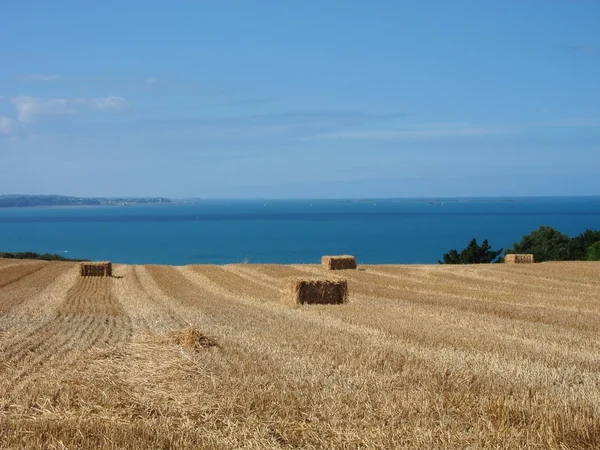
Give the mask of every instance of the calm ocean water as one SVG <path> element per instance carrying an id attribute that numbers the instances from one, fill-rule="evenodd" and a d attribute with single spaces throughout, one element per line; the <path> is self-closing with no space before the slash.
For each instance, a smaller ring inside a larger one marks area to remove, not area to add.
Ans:
<path id="1" fill-rule="evenodd" d="M 148 263 L 181 265 L 195 263 L 237 263 L 247 260 L 251 263 L 318 263 L 322 254 L 354 254 L 359 263 L 435 263 L 450 248 L 463 249 L 474 236 L 481 242 L 486 237 L 494 248 L 507 247 L 541 225 L 549 225 L 573 237 L 588 228 L 600 229 L 600 197 L 543 198 L 438 200 L 400 199 L 351 201 L 337 200 L 236 201 L 202 201 L 188 204 L 45 208 L 0 208 L 0 251 L 28 251 L 58 253 L 70 257 L 128 263 Z"/>

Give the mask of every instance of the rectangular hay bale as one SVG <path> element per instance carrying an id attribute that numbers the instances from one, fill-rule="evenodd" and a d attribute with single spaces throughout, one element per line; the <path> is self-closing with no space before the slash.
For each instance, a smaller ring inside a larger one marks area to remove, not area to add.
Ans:
<path id="1" fill-rule="evenodd" d="M 329 270 L 333 270 L 356 269 L 357 267 L 355 257 L 351 255 L 337 255 L 333 256 L 322 256 L 321 262 L 324 267 Z"/>
<path id="2" fill-rule="evenodd" d="M 81 262 L 80 265 L 80 276 L 87 276 L 112 277 L 112 266 L 111 262 Z"/>
<path id="3" fill-rule="evenodd" d="M 534 263 L 534 255 L 532 254 L 507 254 L 505 257 L 505 263 L 517 264 L 522 263 Z"/>
<path id="4" fill-rule="evenodd" d="M 346 280 L 339 280 L 316 278 L 304 278 L 292 277 L 284 280 L 283 287 L 283 294 L 287 301 L 290 297 L 295 304 L 342 304 L 347 302 L 348 287 Z"/>

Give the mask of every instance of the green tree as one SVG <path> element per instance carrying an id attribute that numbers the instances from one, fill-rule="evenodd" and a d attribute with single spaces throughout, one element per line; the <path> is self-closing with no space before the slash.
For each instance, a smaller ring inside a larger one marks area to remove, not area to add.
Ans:
<path id="1" fill-rule="evenodd" d="M 557 230 L 548 226 L 541 226 L 539 229 L 523 237 L 519 243 L 514 243 L 512 249 L 508 249 L 506 253 L 532 253 L 536 262 L 551 261 L 559 261 L 572 260 L 571 249 L 571 238 Z"/>
<path id="2" fill-rule="evenodd" d="M 498 262 L 498 258 L 504 249 L 494 250 L 493 251 L 486 238 L 481 245 L 478 245 L 477 241 L 474 237 L 470 242 L 466 248 L 459 253 L 456 249 L 452 249 L 447 253 L 443 255 L 443 261 L 438 260 L 438 264 L 477 264 Z"/>
<path id="3" fill-rule="evenodd" d="M 587 255 L 587 260 L 590 261 L 600 261 L 600 241 L 597 241 L 588 248 Z"/>
<path id="4" fill-rule="evenodd" d="M 573 260 L 583 260 L 587 259 L 588 255 L 588 249 L 594 244 L 600 241 L 600 230 L 595 230 L 588 229 L 582 233 L 574 238 L 571 239 L 570 255 Z"/>

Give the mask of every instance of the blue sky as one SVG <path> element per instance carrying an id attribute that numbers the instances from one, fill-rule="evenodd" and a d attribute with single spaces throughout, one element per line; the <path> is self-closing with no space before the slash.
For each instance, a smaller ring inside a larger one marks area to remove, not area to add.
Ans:
<path id="1" fill-rule="evenodd" d="M 93 196 L 156 196 L 223 198 L 298 198 L 559 195 L 600 195 L 600 2 L 594 1 L 332 1 L 107 1 L 99 2 L 2 0 L 0 10 L 0 193 L 50 193 Z"/>

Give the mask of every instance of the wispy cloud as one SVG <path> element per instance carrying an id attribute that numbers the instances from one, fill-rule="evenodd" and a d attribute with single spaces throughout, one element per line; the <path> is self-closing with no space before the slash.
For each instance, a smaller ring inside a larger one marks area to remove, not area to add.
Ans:
<path id="1" fill-rule="evenodd" d="M 600 53 L 600 48 L 596 47 L 597 46 L 583 45 L 580 45 L 576 46 L 572 46 L 568 48 L 570 51 L 578 53 L 587 54 L 595 54 Z"/>
<path id="2" fill-rule="evenodd" d="M 550 129 L 555 128 L 600 128 L 600 118 L 596 117 L 565 117 L 561 118 L 544 120 L 526 123 L 520 127 L 524 129 L 541 128 L 546 128 Z"/>
<path id="3" fill-rule="evenodd" d="M 179 85 L 179 89 L 187 94 L 208 97 L 218 97 L 230 95 L 232 93 L 231 90 L 223 88 L 214 88 L 206 87 L 193 83 L 188 83 L 180 86 Z"/>
<path id="4" fill-rule="evenodd" d="M 128 104 L 122 97 L 114 96 L 110 96 L 102 98 L 39 98 L 24 96 L 10 98 L 17 111 L 17 117 L 18 121 L 24 124 L 28 124 L 45 117 L 49 117 L 79 114 L 88 111 L 122 111 L 128 109 Z"/>
<path id="5" fill-rule="evenodd" d="M 482 126 L 462 123 L 421 124 L 404 126 L 395 128 L 377 129 L 366 129 L 348 128 L 306 137 L 310 140 L 360 140 L 393 141 L 448 138 L 461 138 L 506 135 L 521 133 L 525 133 L 534 129 L 543 128 L 549 129 L 556 128 L 600 128 L 600 118 L 564 118 L 552 120 L 503 125 L 498 124 Z"/>
<path id="6" fill-rule="evenodd" d="M 6 117 L 0 116 L 0 135 L 8 136 L 14 134 L 18 130 L 19 126 L 17 121 L 10 117 Z"/>
<path id="7" fill-rule="evenodd" d="M 145 85 L 152 88 L 156 86 L 159 80 L 158 79 L 158 78 L 151 76 L 147 76 L 143 81 L 144 85 Z"/>
<path id="8" fill-rule="evenodd" d="M 397 129 L 361 130 L 350 130 L 319 134 L 308 138 L 313 140 L 329 139 L 352 140 L 370 140 L 391 141 L 412 140 L 436 138 L 471 137 L 512 134 L 514 130 L 507 128 L 484 127 L 447 124 L 441 125 L 418 125 Z"/>
<path id="9" fill-rule="evenodd" d="M 57 75 L 51 75 L 29 74 L 23 74 L 15 76 L 15 80 L 26 82 L 51 82 L 59 80 L 61 78 Z"/>
<path id="10" fill-rule="evenodd" d="M 276 138 L 280 137 L 293 138 L 304 138 L 354 127 L 358 127 L 373 123 L 398 119 L 406 117 L 404 113 L 378 114 L 363 112 L 339 111 L 321 110 L 323 111 L 301 111 L 270 114 L 229 117 L 185 118 L 166 120 L 148 120 L 139 122 L 140 126 L 157 131 L 172 133 L 177 136 L 184 136 L 188 134 L 201 135 L 203 139 L 227 140 Z"/>
<path id="11" fill-rule="evenodd" d="M 81 102 L 85 105 L 87 105 L 93 109 L 101 111 L 126 111 L 129 107 L 128 103 L 126 102 L 124 98 L 117 96 L 109 96 L 104 98 L 82 99 L 75 99 L 76 102 Z"/>
<path id="12" fill-rule="evenodd" d="M 554 127 L 573 128 L 595 128 L 600 127 L 600 118 L 564 118 L 552 121 L 542 122 L 541 125 L 546 126 Z"/>
<path id="13" fill-rule="evenodd" d="M 253 106 L 257 105 L 274 103 L 279 101 L 279 98 L 275 97 L 257 97 L 255 98 L 244 98 L 235 100 L 229 103 L 230 106 Z"/>

